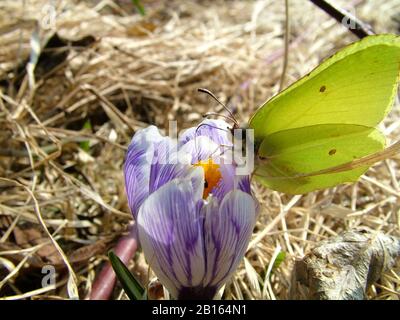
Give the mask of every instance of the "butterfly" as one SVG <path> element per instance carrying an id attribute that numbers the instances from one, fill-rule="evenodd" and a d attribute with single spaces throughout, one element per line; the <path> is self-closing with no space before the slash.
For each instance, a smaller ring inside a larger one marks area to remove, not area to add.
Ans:
<path id="1" fill-rule="evenodd" d="M 394 155 L 400 151 L 400 141 L 386 148 L 385 136 L 377 127 L 390 111 L 395 99 L 399 83 L 400 61 L 400 37 L 392 34 L 369 36 L 344 48 L 324 61 L 308 74 L 261 105 L 249 120 L 247 127 L 254 130 L 255 167 L 252 176 L 265 186 L 274 190 L 290 194 L 300 194 L 331 187 L 347 182 L 355 182 L 373 164 Z M 237 122 L 233 117 L 234 124 L 231 130 L 240 128 Z"/>

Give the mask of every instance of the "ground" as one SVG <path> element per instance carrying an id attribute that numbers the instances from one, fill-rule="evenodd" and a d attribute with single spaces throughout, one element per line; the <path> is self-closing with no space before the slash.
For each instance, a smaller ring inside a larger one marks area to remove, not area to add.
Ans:
<path id="1" fill-rule="evenodd" d="M 246 122 L 260 104 L 278 92 L 284 58 L 285 7 L 283 1 L 176 1 L 142 0 L 147 15 L 141 16 L 131 1 L 58 1 L 36 0 L 19 1 L 3 0 L 0 4 L 0 144 L 0 208 L 0 297 L 8 299 L 64 299 L 71 295 L 68 289 L 76 285 L 81 299 L 88 296 L 95 278 L 107 258 L 106 253 L 126 231 L 132 219 L 127 205 L 122 169 L 126 148 L 135 131 L 152 123 L 167 131 L 169 120 L 176 120 L 180 129 L 196 126 L 205 112 L 220 112 L 219 106 L 207 96 L 196 91 L 200 87 L 208 88 L 231 108 L 241 122 Z M 223 296 L 228 299 L 288 299 L 293 262 L 304 255 L 317 242 L 354 227 L 364 226 L 395 236 L 400 236 L 399 175 L 400 156 L 396 156 L 373 167 L 356 183 L 294 197 L 275 192 L 254 184 L 253 190 L 261 205 L 261 212 L 246 256 L 235 276 L 227 286 Z M 307 1 L 292 0 L 290 4 L 290 44 L 284 88 L 310 71 L 324 59 L 345 45 L 357 40 L 347 29 Z M 377 33 L 400 33 L 400 4 L 397 0 L 361 1 L 334 1 L 370 24 Z M 398 299 L 400 290 L 400 267 L 399 263 L 368 290 L 368 299 Z M 389 143 L 397 140 L 400 132 L 400 109 L 397 103 L 382 125 Z M 129 266 L 144 282 L 153 279 L 141 253 L 137 253 Z M 45 265 L 54 265 L 57 275 L 55 287 L 42 287 Z M 279 246 L 286 255 L 282 263 L 264 280 L 265 274 Z M 117 285 L 111 298 L 124 299 L 123 290 Z M 49 41 L 41 55 L 32 53 L 39 42 L 44 46 Z M 28 59 L 36 72 L 25 72 Z"/>

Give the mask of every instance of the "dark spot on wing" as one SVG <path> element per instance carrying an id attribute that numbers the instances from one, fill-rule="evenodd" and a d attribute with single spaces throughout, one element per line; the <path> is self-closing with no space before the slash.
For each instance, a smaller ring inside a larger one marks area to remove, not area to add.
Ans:
<path id="1" fill-rule="evenodd" d="M 204 188 L 207 189 L 208 187 L 208 182 L 206 179 L 204 182 Z"/>
<path id="2" fill-rule="evenodd" d="M 331 149 L 328 154 L 331 155 L 337 154 L 336 153 L 336 149 Z"/>
<path id="3" fill-rule="evenodd" d="M 319 91 L 321 92 L 325 92 L 326 88 L 326 86 L 324 85 L 320 87 Z"/>

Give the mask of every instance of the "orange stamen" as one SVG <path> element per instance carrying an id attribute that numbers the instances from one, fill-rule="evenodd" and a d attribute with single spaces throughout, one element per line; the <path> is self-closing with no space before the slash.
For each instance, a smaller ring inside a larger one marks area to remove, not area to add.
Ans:
<path id="1" fill-rule="evenodd" d="M 203 168 L 204 172 L 205 184 L 203 194 L 203 199 L 207 198 L 209 194 L 213 189 L 219 182 L 221 178 L 221 174 L 219 169 L 219 165 L 214 163 L 211 158 L 209 160 L 197 162 L 194 166 L 199 166 Z"/>

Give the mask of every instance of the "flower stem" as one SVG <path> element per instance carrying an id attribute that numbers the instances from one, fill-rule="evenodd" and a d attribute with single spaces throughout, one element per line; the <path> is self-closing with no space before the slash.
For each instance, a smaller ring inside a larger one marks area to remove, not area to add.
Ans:
<path id="1" fill-rule="evenodd" d="M 97 277 L 92 287 L 91 293 L 87 299 L 92 300 L 107 300 L 111 297 L 116 281 L 116 276 L 110 262 L 107 262 Z M 138 247 L 136 228 L 134 223 L 130 228 L 128 235 L 122 237 L 118 242 L 114 250 L 115 254 L 120 258 L 123 263 L 127 265 L 130 260 L 132 259 L 135 254 Z"/>

